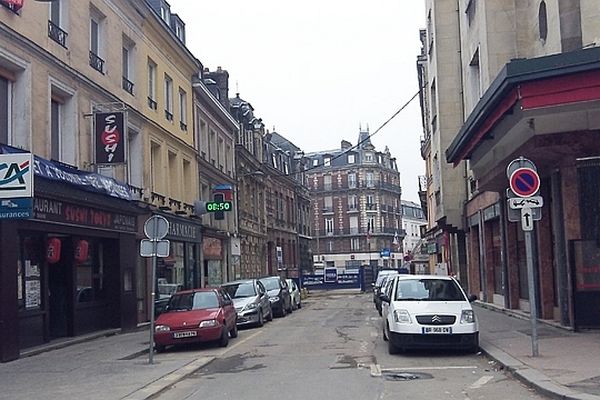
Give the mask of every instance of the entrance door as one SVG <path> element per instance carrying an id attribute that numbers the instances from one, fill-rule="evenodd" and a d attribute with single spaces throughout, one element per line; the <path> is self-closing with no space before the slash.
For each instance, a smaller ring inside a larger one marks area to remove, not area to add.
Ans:
<path id="1" fill-rule="evenodd" d="M 60 248 L 60 258 L 56 263 L 48 264 L 48 283 L 49 305 L 48 309 L 49 315 L 49 334 L 51 339 L 68 336 L 72 335 L 73 315 L 73 271 L 72 262 L 73 247 L 70 239 L 65 237 L 59 238 L 61 243 Z"/>

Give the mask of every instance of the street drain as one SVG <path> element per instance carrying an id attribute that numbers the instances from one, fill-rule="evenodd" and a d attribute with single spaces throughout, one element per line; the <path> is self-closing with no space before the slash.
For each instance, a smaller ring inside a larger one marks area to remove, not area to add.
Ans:
<path id="1" fill-rule="evenodd" d="M 404 372 L 400 372 L 382 371 L 382 375 L 386 380 L 395 381 L 407 381 L 421 379 L 431 379 L 434 377 L 430 374 L 426 373 Z"/>

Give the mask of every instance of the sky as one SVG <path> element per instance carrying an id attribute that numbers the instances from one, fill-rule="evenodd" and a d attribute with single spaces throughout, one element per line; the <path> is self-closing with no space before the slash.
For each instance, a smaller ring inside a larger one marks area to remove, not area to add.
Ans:
<path id="1" fill-rule="evenodd" d="M 208 3 L 196 0 L 168 0 L 172 13 L 177 13 L 186 25 L 187 48 L 211 71 L 220 66 L 229 72 L 230 98 L 237 93 L 254 107 L 255 115 L 262 119 L 267 129 L 275 130 L 306 153 L 339 149 L 342 139 L 357 144 L 360 126 L 370 128 L 372 142 L 378 151 L 388 148 L 397 161 L 402 187 L 402 199 L 418 202 L 418 175 L 424 175 L 425 165 L 419 153 L 422 130 L 418 96 L 386 126 L 374 133 L 418 91 L 416 58 L 420 51 L 419 29 L 425 28 L 424 0 L 223 0 Z"/>

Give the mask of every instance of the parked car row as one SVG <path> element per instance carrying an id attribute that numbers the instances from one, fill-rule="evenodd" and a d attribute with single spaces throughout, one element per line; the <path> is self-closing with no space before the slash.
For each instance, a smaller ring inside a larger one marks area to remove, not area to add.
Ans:
<path id="1" fill-rule="evenodd" d="M 479 326 L 471 304 L 478 297 L 474 295 L 467 296 L 457 280 L 449 276 L 397 274 L 387 274 L 380 287 L 374 286 L 374 295 L 379 299 L 375 306 L 382 317 L 382 332 L 383 340 L 388 342 L 388 353 L 395 354 L 411 348 L 454 348 L 477 352 L 479 345 Z"/>
<path id="2" fill-rule="evenodd" d="M 161 352 L 172 345 L 214 341 L 223 347 L 227 346 L 230 338 L 238 337 L 238 327 L 251 326 L 262 327 L 266 321 L 272 321 L 274 317 L 283 317 L 297 309 L 302 307 L 299 289 L 295 281 L 277 276 L 270 276 L 258 279 L 245 279 L 226 283 L 216 288 L 203 288 L 180 291 L 171 295 L 162 313 L 158 317 L 155 324 L 154 339 L 156 352 Z"/>

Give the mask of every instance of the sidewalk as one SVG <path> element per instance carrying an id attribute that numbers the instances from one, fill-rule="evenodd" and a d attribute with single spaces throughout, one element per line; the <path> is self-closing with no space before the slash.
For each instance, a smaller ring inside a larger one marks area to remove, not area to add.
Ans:
<path id="1" fill-rule="evenodd" d="M 532 357 L 531 323 L 527 316 L 485 304 L 477 303 L 475 310 L 480 324 L 480 343 L 482 351 L 509 371 L 517 378 L 547 396 L 558 399 L 575 400 L 600 400 L 600 331 L 574 332 L 539 321 L 537 326 L 539 357 Z"/>
<path id="2" fill-rule="evenodd" d="M 28 352 L 31 356 L 24 356 L 17 360 L 0 364 L 0 399 L 36 399 L 59 400 L 79 398 L 105 400 L 110 399 L 139 400 L 151 398 L 178 381 L 202 367 L 224 352 L 233 347 L 232 343 L 226 349 L 208 345 L 199 345 L 197 349 L 188 347 L 183 351 L 175 351 L 154 355 L 154 364 L 150 366 L 148 358 L 149 333 L 148 328 L 131 333 L 120 334 L 110 331 L 40 347 Z M 240 339 L 245 335 L 240 332 Z"/>

